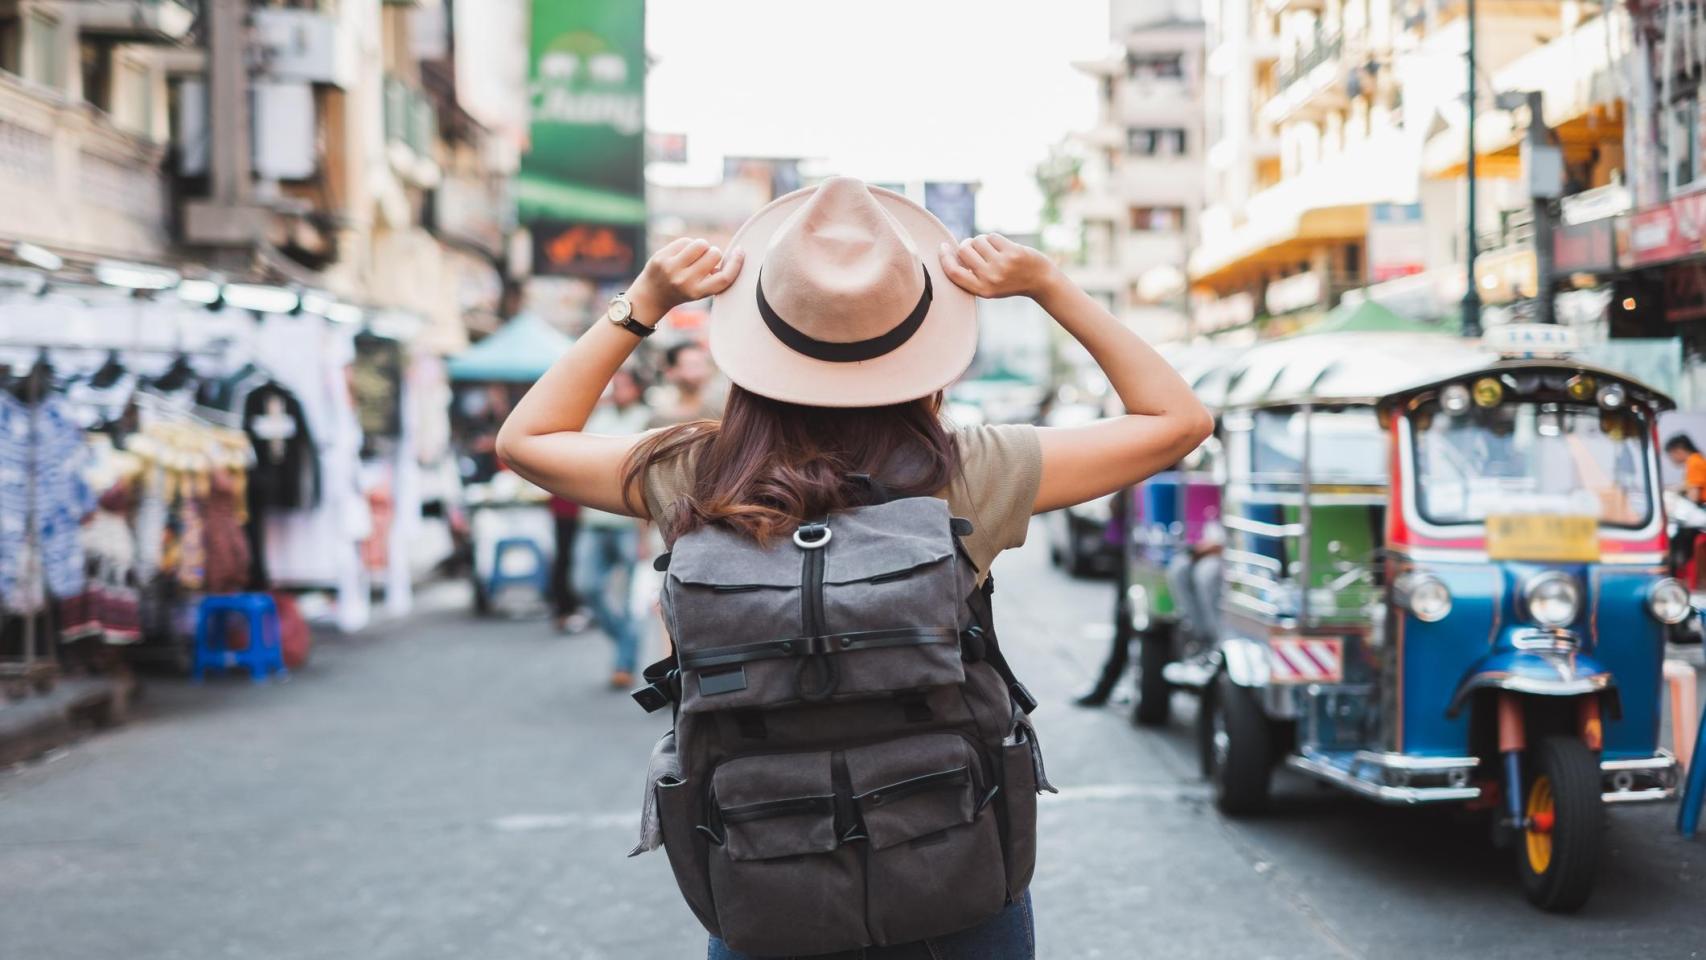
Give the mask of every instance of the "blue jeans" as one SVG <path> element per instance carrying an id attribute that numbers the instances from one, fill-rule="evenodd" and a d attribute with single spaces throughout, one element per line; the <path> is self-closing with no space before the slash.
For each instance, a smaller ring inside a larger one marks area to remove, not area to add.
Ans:
<path id="1" fill-rule="evenodd" d="M 1011 903 L 999 914 L 980 925 L 960 932 L 914 944 L 872 948 L 822 956 L 818 960 L 1035 960 L 1034 922 L 1029 891 L 1021 900 Z M 719 939 L 714 937 L 709 940 L 708 960 L 758 960 L 730 948 Z"/>
<path id="2" fill-rule="evenodd" d="M 615 671 L 637 673 L 638 631 L 626 595 L 637 564 L 638 530 L 632 527 L 605 528 L 583 524 L 575 541 L 574 570 L 577 592 L 589 607 L 597 624 L 615 645 Z M 622 602 L 613 604 L 610 597 L 610 581 L 619 573 L 625 586 Z"/>

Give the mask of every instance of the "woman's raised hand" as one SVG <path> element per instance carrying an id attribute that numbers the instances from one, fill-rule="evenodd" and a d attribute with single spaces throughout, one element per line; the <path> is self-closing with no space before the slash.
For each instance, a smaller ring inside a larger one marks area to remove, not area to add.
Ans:
<path id="1" fill-rule="evenodd" d="M 1048 257 L 1038 251 L 996 234 L 982 234 L 955 245 L 941 243 L 939 253 L 944 271 L 955 284 L 976 296 L 993 299 L 1018 295 L 1038 297 L 1060 278 L 1057 268 Z"/>
<path id="2" fill-rule="evenodd" d="M 744 261 L 744 250 L 737 249 L 727 255 L 704 239 L 678 238 L 662 247 L 652 255 L 629 291 L 629 297 L 635 304 L 637 314 L 650 314 L 641 322 L 649 322 L 677 306 L 720 293 L 731 285 L 738 275 Z"/>

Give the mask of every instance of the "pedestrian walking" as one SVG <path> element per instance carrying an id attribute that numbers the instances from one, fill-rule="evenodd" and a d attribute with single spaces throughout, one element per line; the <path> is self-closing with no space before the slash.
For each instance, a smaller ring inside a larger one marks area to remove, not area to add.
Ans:
<path id="1" fill-rule="evenodd" d="M 628 599 L 638 559 L 642 531 L 631 511 L 613 512 L 589 505 L 589 501 L 575 500 L 581 504 L 573 561 L 575 590 L 591 612 L 596 623 L 614 644 L 614 665 L 608 684 L 614 689 L 630 689 L 638 666 L 639 628 Z M 641 402 L 640 386 L 631 370 L 617 370 L 609 381 L 608 397 L 594 408 L 584 425 L 585 431 L 615 445 L 630 445 L 650 420 L 650 412 Z M 572 492 L 546 485 L 556 496 L 573 499 Z M 612 590 L 620 590 L 620 596 L 612 597 Z"/>
<path id="2" fill-rule="evenodd" d="M 985 589 L 965 600 L 977 628 L 948 633 L 961 655 L 931 660 L 935 638 L 903 629 L 840 637 L 839 650 L 869 639 L 881 647 L 835 654 L 809 626 L 828 617 L 877 619 L 882 611 L 824 610 L 826 552 L 838 578 L 877 568 L 885 585 L 910 578 L 895 558 L 862 552 L 861 521 L 839 525 L 846 543 L 828 544 L 841 516 L 899 504 L 922 516 L 965 519 L 951 525 L 974 577 L 985 582 L 995 555 L 1024 541 L 1030 515 L 1111 494 L 1178 460 L 1208 435 L 1211 419 L 1169 364 L 1040 253 L 993 234 L 960 242 L 922 206 L 849 178 L 834 178 L 763 207 L 737 234 L 727 255 L 702 240 L 678 240 L 658 250 L 631 287 L 520 402 L 499 438 L 505 461 L 540 485 L 586 505 L 658 520 L 680 549 L 692 537 L 699 548 L 692 577 L 711 583 L 782 583 L 792 568 L 808 629 L 800 664 L 766 659 L 793 653 L 796 641 L 747 636 L 744 619 L 725 620 L 726 645 L 748 644 L 728 668 L 683 668 L 679 725 L 659 750 L 682 776 L 659 775 L 648 803 L 643 848 L 666 842 L 685 897 L 712 934 L 709 956 L 722 960 L 769 954 L 1029 960 L 1035 953 L 1028 887 L 1035 797 L 989 788 L 985 764 L 974 759 L 919 777 L 909 771 L 970 749 L 958 737 L 914 737 L 862 746 L 859 725 L 917 721 L 922 729 L 954 729 L 931 708 L 930 683 L 951 685 L 935 709 L 952 710 L 977 678 L 1003 678 L 972 693 L 1031 708 L 989 632 Z M 1031 296 L 1098 362 L 1125 406 L 1121 416 L 1069 428 L 1000 425 L 950 430 L 941 417 L 942 391 L 967 368 L 977 343 L 975 297 Z M 732 384 L 720 424 L 686 424 L 632 439 L 595 435 L 588 420 L 605 383 L 670 307 L 712 294 L 711 354 Z M 759 738 L 807 709 L 852 711 L 822 753 L 771 750 L 718 767 L 714 805 L 685 723 L 720 697 L 787 710 L 732 710 L 723 729 L 695 733 Z M 1009 707 L 1006 783 L 1046 789 L 1036 757 L 1028 719 Z M 883 701 L 813 701 L 839 678 L 888 692 Z M 769 612 L 763 590 L 728 591 L 729 610 Z M 764 568 L 718 569 L 702 546 L 718 537 L 729 557 Z M 878 663 L 922 665 L 913 676 L 873 677 Z M 770 682 L 801 696 L 778 704 L 762 699 Z M 932 530 L 918 527 L 918 549 L 936 557 Z M 715 604 L 713 588 L 692 597 L 701 611 Z M 991 825 L 990 804 L 1004 812 L 999 839 Z M 641 692 L 666 697 L 667 678 Z M 678 646 L 690 642 L 675 621 Z"/>

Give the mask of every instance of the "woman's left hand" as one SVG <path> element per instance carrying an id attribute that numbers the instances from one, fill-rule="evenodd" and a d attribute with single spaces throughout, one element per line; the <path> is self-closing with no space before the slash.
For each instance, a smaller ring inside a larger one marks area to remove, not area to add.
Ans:
<path id="1" fill-rule="evenodd" d="M 652 255 L 628 293 L 642 322 L 653 322 L 677 306 L 720 293 L 734 283 L 744 261 L 744 250 L 736 249 L 725 256 L 721 250 L 704 239 L 679 238 L 667 244 Z"/>
<path id="2" fill-rule="evenodd" d="M 1020 295 L 1038 298 L 1059 276 L 1054 262 L 1039 251 L 1010 240 L 998 234 L 980 234 L 957 245 L 941 244 L 939 252 L 944 271 L 955 284 L 976 296 L 992 299 Z"/>

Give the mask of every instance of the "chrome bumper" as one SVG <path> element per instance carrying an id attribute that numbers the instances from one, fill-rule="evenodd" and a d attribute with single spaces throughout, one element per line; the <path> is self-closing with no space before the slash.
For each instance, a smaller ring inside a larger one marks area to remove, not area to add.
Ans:
<path id="1" fill-rule="evenodd" d="M 1286 758 L 1287 766 L 1382 803 L 1400 805 L 1473 800 L 1481 796 L 1481 789 L 1468 783 L 1480 760 L 1474 757 L 1417 757 L 1360 750 L 1354 756 L 1348 770 L 1317 754 L 1306 751 Z"/>
<path id="2" fill-rule="evenodd" d="M 1603 785 L 1602 801 L 1606 803 L 1633 803 L 1662 801 L 1676 798 L 1680 778 L 1678 762 L 1668 751 L 1660 750 L 1654 757 L 1601 761 Z"/>

